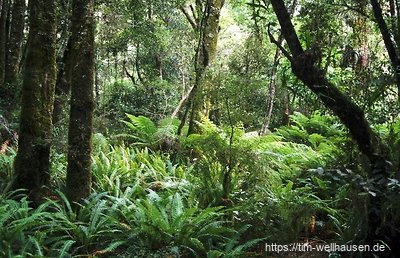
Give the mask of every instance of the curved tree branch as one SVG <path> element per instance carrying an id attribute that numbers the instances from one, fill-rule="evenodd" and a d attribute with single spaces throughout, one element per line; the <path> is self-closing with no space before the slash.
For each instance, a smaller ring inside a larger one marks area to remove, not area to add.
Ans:
<path id="1" fill-rule="evenodd" d="M 286 40 L 292 54 L 291 64 L 293 73 L 313 92 L 317 95 L 324 105 L 334 112 L 348 129 L 352 137 L 355 141 L 361 152 L 367 156 L 371 162 L 371 164 L 375 164 L 382 154 L 381 143 L 380 139 L 373 133 L 365 116 L 362 110 L 355 104 L 334 85 L 326 78 L 323 71 L 315 66 L 316 54 L 312 49 L 305 51 L 302 48 L 296 32 L 290 18 L 287 8 L 282 0 L 270 0 L 281 27 L 282 33 Z"/>
<path id="2" fill-rule="evenodd" d="M 271 32 L 270 27 L 271 27 L 271 23 L 269 23 L 268 26 L 268 34 L 270 41 L 276 45 L 283 54 L 288 60 L 292 61 L 292 57 L 288 51 L 283 47 L 279 41 L 275 39 Z"/>
<path id="3" fill-rule="evenodd" d="M 198 25 L 195 18 L 191 15 L 190 14 L 187 8 L 182 6 L 181 8 L 180 6 L 180 9 L 187 19 L 194 31 L 197 31 L 198 29 Z M 193 9 L 192 10 L 193 12 Z"/>

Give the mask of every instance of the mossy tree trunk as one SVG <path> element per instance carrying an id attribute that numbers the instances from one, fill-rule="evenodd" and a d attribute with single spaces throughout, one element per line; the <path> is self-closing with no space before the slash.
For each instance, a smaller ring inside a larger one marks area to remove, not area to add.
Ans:
<path id="1" fill-rule="evenodd" d="M 22 99 L 18 146 L 18 150 L 15 162 L 15 170 L 16 176 L 13 187 L 14 189 L 21 188 L 27 189 L 31 195 L 32 200 L 37 200 L 41 193 L 43 186 L 49 185 L 50 178 L 49 169 L 50 165 L 49 158 L 50 148 L 51 142 L 52 116 L 54 96 L 54 90 L 56 78 L 56 50 L 55 46 L 56 32 L 55 4 L 53 0 L 31 0 L 29 4 L 30 20 L 29 18 L 30 30 L 27 45 L 27 52 L 22 89 Z"/>
<path id="2" fill-rule="evenodd" d="M 93 108 L 94 104 L 93 96 L 94 76 L 94 27 L 93 0 L 74 0 L 72 10 L 72 33 L 71 37 L 72 45 L 72 50 L 71 93 L 71 100 L 68 145 L 67 189 L 67 196 L 71 202 L 80 202 L 90 194 L 91 184 L 91 147 L 92 125 Z"/>
<path id="3" fill-rule="evenodd" d="M 72 1 L 66 1 L 61 3 L 59 9 L 62 13 L 58 24 L 59 24 L 58 31 L 59 29 L 59 54 L 57 57 L 58 69 L 56 85 L 55 90 L 55 97 L 53 117 L 53 125 L 56 127 L 65 124 L 64 121 L 68 121 L 67 116 L 69 109 L 69 102 L 71 83 L 71 73 L 72 67 L 71 56 L 71 47 L 72 49 L 71 40 L 71 33 L 72 27 L 71 23 L 72 11 Z M 63 126 L 60 128 L 64 128 Z"/>
<path id="4" fill-rule="evenodd" d="M 24 33 L 25 17 L 25 8 L 26 10 L 25 0 L 15 0 L 12 7 L 11 18 L 10 35 L 9 39 L 7 43 L 7 54 L 5 70 L 5 84 L 11 89 L 16 89 L 14 88 L 17 84 L 21 57 L 21 48 L 23 40 Z"/>
<path id="5" fill-rule="evenodd" d="M 198 131 L 195 125 L 195 121 L 198 121 L 200 117 L 202 105 L 204 104 L 203 87 L 204 73 L 206 69 L 215 58 L 219 32 L 219 21 L 222 8 L 224 4 L 224 0 L 212 0 L 210 1 L 196 1 L 196 8 L 190 8 L 193 10 L 198 10 L 197 14 L 190 14 L 187 8 L 181 8 L 194 30 L 198 37 L 198 43 L 196 51 L 194 66 L 195 70 L 195 78 L 193 87 L 189 95 L 187 102 L 186 110 L 183 116 L 180 128 L 181 129 L 186 120 L 187 116 L 190 112 L 189 127 L 188 135 Z"/>

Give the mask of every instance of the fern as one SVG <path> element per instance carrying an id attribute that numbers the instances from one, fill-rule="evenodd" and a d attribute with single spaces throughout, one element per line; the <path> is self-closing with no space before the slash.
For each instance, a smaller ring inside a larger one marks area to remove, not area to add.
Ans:
<path id="1" fill-rule="evenodd" d="M 225 222 L 219 220 L 223 214 L 220 207 L 210 208 L 202 210 L 196 207 L 186 207 L 182 196 L 178 192 L 165 199 L 156 199 L 151 202 L 151 199 L 133 200 L 120 200 L 117 209 L 118 219 L 113 220 L 121 232 L 121 240 L 125 240 L 127 245 L 137 245 L 145 247 L 149 247 L 153 250 L 159 250 L 174 245 L 179 249 L 188 251 L 194 256 L 202 257 L 209 250 L 216 247 L 209 244 L 212 242 L 218 243 L 228 241 L 229 237 L 237 233 L 234 229 L 227 228 Z"/>
<path id="2" fill-rule="evenodd" d="M 168 118 L 161 120 L 157 125 L 150 119 L 146 117 L 142 116 L 135 116 L 130 114 L 126 114 L 129 120 L 130 121 L 122 121 L 130 130 L 128 134 L 119 135 L 132 140 L 134 145 L 142 145 L 148 147 L 152 149 L 157 150 L 169 151 L 170 148 L 173 148 L 173 145 L 177 143 L 177 133 L 180 122 L 178 119 L 174 119 Z"/>
<path id="3" fill-rule="evenodd" d="M 121 121 L 130 128 L 135 134 L 131 135 L 134 139 L 138 140 L 143 143 L 149 143 L 153 142 L 155 133 L 156 133 L 157 129 L 156 125 L 148 118 L 143 116 L 135 116 L 130 114 L 126 114 L 127 118 L 128 116 L 129 121 Z"/>

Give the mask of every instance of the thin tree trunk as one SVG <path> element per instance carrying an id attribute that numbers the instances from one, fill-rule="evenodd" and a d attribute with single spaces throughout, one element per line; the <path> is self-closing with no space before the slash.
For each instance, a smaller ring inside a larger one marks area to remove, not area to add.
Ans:
<path id="1" fill-rule="evenodd" d="M 93 0 L 73 0 L 72 29 L 72 34 L 71 38 L 72 44 L 72 55 L 71 92 L 71 100 L 70 117 L 68 141 L 68 155 L 67 178 L 66 182 L 67 186 L 67 196 L 71 202 L 76 202 L 81 203 L 83 199 L 89 196 L 91 189 L 91 148 L 92 126 L 94 102 L 93 98 L 94 76 L 94 15 L 93 11 L 94 5 Z"/>
<path id="2" fill-rule="evenodd" d="M 396 77 L 398 92 L 398 97 L 400 101 L 400 74 L 399 59 L 398 54 L 396 50 L 395 45 L 392 39 L 390 32 L 384 19 L 382 9 L 380 5 L 377 0 L 371 0 L 371 4 L 374 16 L 377 24 L 381 33 L 386 49 L 393 67 L 396 72 Z M 399 14 L 397 14 L 399 19 Z"/>
<path id="3" fill-rule="evenodd" d="M 27 54 L 22 87 L 22 102 L 19 133 L 18 150 L 15 162 L 15 170 L 16 178 L 14 182 L 13 189 L 23 188 L 28 190 L 32 199 L 36 204 L 41 201 L 41 195 L 43 195 L 43 186 L 48 186 L 50 179 L 49 168 L 50 166 L 49 157 L 51 142 L 52 116 L 54 97 L 54 92 L 56 77 L 56 51 L 55 44 L 56 36 L 55 3 L 53 0 L 31 0 L 29 5 L 30 17 L 30 30 L 28 38 Z"/>
<path id="4" fill-rule="evenodd" d="M 71 51 L 72 46 L 71 37 L 69 37 L 67 44 L 62 57 L 61 65 L 58 70 L 55 92 L 54 110 L 52 119 L 55 126 L 61 119 L 62 112 L 67 102 L 68 97 L 70 92 L 71 84 L 71 72 L 72 68 Z"/>
<path id="5" fill-rule="evenodd" d="M 134 74 L 132 74 L 128 71 L 127 66 L 126 58 L 124 56 L 123 64 L 122 66 L 126 76 L 128 76 L 128 77 L 131 81 L 133 85 L 136 85 L 136 81 L 133 75 Z"/>
<path id="6" fill-rule="evenodd" d="M 136 46 L 136 52 L 135 63 L 135 67 L 139 81 L 142 83 L 144 83 L 145 82 L 141 74 L 140 69 L 139 55 L 140 51 L 140 47 L 139 42 Z"/>
<path id="7" fill-rule="evenodd" d="M 193 87 L 189 88 L 188 92 L 184 93 L 181 98 L 181 99 L 178 104 L 177 106 L 171 115 L 171 119 L 172 118 L 176 117 L 182 106 L 185 102 L 189 96 L 191 92 L 193 89 Z"/>
<path id="8" fill-rule="evenodd" d="M 279 63 L 281 52 L 279 48 L 277 48 L 275 53 L 274 60 L 271 70 L 271 77 L 268 89 L 268 96 L 266 101 L 267 107 L 266 113 L 263 121 L 261 129 L 259 133 L 261 135 L 265 135 L 268 131 L 268 129 L 270 122 L 273 110 L 276 88 L 276 78 L 277 70 Z M 284 38 L 280 35 L 278 39 L 278 44 L 282 44 Z"/>
<path id="9" fill-rule="evenodd" d="M 5 84 L 9 84 L 11 87 L 16 86 L 18 80 L 18 76 L 21 57 L 21 50 L 23 40 L 25 23 L 25 11 L 26 7 L 25 4 L 25 0 L 15 0 L 12 9 L 11 20 L 10 33 L 10 37 L 7 43 L 8 47 L 7 60 L 5 70 Z"/>
<path id="10" fill-rule="evenodd" d="M 259 133 L 261 135 L 263 135 L 267 133 L 272 115 L 275 97 L 276 89 L 277 68 L 278 68 L 281 55 L 282 54 L 279 48 L 277 48 L 275 53 L 273 66 L 272 67 L 271 74 L 271 78 L 268 90 L 269 95 L 266 102 L 267 104 L 267 109 L 261 129 Z M 291 4 L 290 10 L 289 12 L 291 18 L 297 4 L 297 0 L 293 0 Z M 278 38 L 278 44 L 281 45 L 284 39 L 282 34 L 281 32 Z M 268 33 L 270 33 L 269 30 Z"/>
<path id="11" fill-rule="evenodd" d="M 3 94 L 5 93 L 3 88 L 4 84 L 5 74 L 6 59 L 7 45 L 7 37 L 8 39 L 7 30 L 7 24 L 9 4 L 9 0 L 3 0 L 2 2 L 2 6 L 0 14 L 0 85 L 1 89 L 0 89 Z"/>

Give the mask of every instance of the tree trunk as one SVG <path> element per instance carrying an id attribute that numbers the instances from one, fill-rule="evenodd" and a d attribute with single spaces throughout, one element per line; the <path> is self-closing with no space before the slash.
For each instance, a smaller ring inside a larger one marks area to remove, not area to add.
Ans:
<path id="1" fill-rule="evenodd" d="M 67 190 L 67 196 L 71 202 L 80 202 L 90 194 L 91 186 L 91 146 L 92 126 L 94 102 L 93 98 L 94 76 L 94 5 L 93 0 L 73 0 L 72 29 L 72 59 L 71 88 L 71 103 L 68 142 Z"/>
<path id="2" fill-rule="evenodd" d="M 55 92 L 54 110 L 53 115 L 53 125 L 56 125 L 61 119 L 62 112 L 66 104 L 70 90 L 71 86 L 71 71 L 72 67 L 71 56 L 71 37 L 69 37 L 67 45 L 64 51 L 61 63 L 62 63 L 58 70 Z"/>
<path id="3" fill-rule="evenodd" d="M 268 89 L 268 96 L 266 101 L 267 107 L 265 116 L 259 133 L 260 135 L 264 135 L 270 130 L 268 129 L 272 115 L 274 105 L 276 89 L 276 84 L 277 72 L 281 55 L 282 54 L 279 48 L 277 48 L 275 53 L 274 60 L 271 71 L 271 77 Z M 293 0 L 290 10 L 290 16 L 291 18 L 294 11 L 297 4 L 297 0 Z M 281 45 L 283 41 L 283 36 L 280 32 L 280 34 L 278 38 L 278 44 Z"/>
<path id="4" fill-rule="evenodd" d="M 303 50 L 292 23 L 288 12 L 282 0 L 273 0 L 271 3 L 281 25 L 282 31 L 292 54 L 291 60 L 292 70 L 295 75 L 312 91 L 319 97 L 321 101 L 337 115 L 345 126 L 349 129 L 350 133 L 357 144 L 362 153 L 366 155 L 373 164 L 382 153 L 380 149 L 382 145 L 379 140 L 372 132 L 362 110 L 341 92 L 330 82 L 326 79 L 323 71 L 317 68 L 314 63 L 318 54 L 311 50 L 307 51 Z"/>
<path id="5" fill-rule="evenodd" d="M 275 98 L 276 86 L 276 78 L 277 70 L 279 63 L 281 52 L 279 48 L 277 48 L 275 53 L 274 60 L 271 70 L 271 76 L 269 85 L 268 90 L 268 96 L 266 101 L 267 107 L 265 116 L 259 134 L 261 135 L 265 135 L 268 131 L 268 129 L 272 115 Z M 281 44 L 283 42 L 283 38 L 280 34 L 278 41 L 278 44 Z"/>
<path id="6" fill-rule="evenodd" d="M 400 101 L 400 68 L 399 57 L 394 43 L 392 40 L 391 34 L 385 21 L 383 17 L 383 14 L 382 9 L 380 5 L 377 0 L 371 0 L 371 4 L 374 16 L 375 19 L 380 31 L 390 60 L 393 68 L 396 73 L 396 79 L 398 91 L 398 97 Z M 398 17 L 400 17 L 398 13 Z"/>
<path id="7" fill-rule="evenodd" d="M 55 4 L 53 0 L 31 0 L 29 5 L 30 17 L 29 21 L 30 25 L 30 31 L 28 36 L 27 53 L 22 89 L 22 102 L 19 133 L 18 150 L 15 162 L 15 169 L 16 177 L 13 187 L 14 189 L 23 188 L 28 190 L 34 202 L 40 202 L 40 197 L 43 186 L 48 186 L 50 178 L 49 169 L 50 165 L 49 156 L 51 142 L 52 116 L 56 75 L 56 52 L 55 45 L 56 33 L 55 10 Z"/>
<path id="8" fill-rule="evenodd" d="M 5 93 L 6 93 L 4 89 L 5 69 L 6 61 L 7 37 L 8 39 L 7 30 L 7 24 L 9 4 L 9 0 L 3 0 L 1 5 L 0 20 L 0 88 L 1 86 L 0 92 L 4 94 Z"/>
<path id="9" fill-rule="evenodd" d="M 204 74 L 205 70 L 214 59 L 216 54 L 217 45 L 219 30 L 219 22 L 221 10 L 224 4 L 224 0 L 214 0 L 205 2 L 203 9 L 203 3 L 200 1 L 197 2 L 197 8 L 202 11 L 197 17 L 203 16 L 200 20 L 198 19 L 195 27 L 195 31 L 198 35 L 198 44 L 195 57 L 195 80 L 193 88 L 188 98 L 187 104 L 187 108 L 181 122 L 180 128 L 182 128 L 185 122 L 187 114 L 190 112 L 188 135 L 198 131 L 195 125 L 195 121 L 199 121 L 202 105 L 204 101 L 203 94 L 203 86 L 202 88 Z M 191 19 L 187 18 L 191 23 L 196 19 Z M 183 12 L 187 15 L 187 13 Z"/>
<path id="10" fill-rule="evenodd" d="M 12 9 L 11 20 L 10 33 L 10 37 L 7 43 L 7 49 L 8 51 L 7 56 L 7 60 L 5 70 L 5 84 L 8 84 L 11 89 L 15 91 L 14 87 L 17 85 L 21 56 L 21 49 L 23 40 L 25 23 L 25 11 L 26 7 L 25 4 L 25 0 L 15 0 Z"/>

